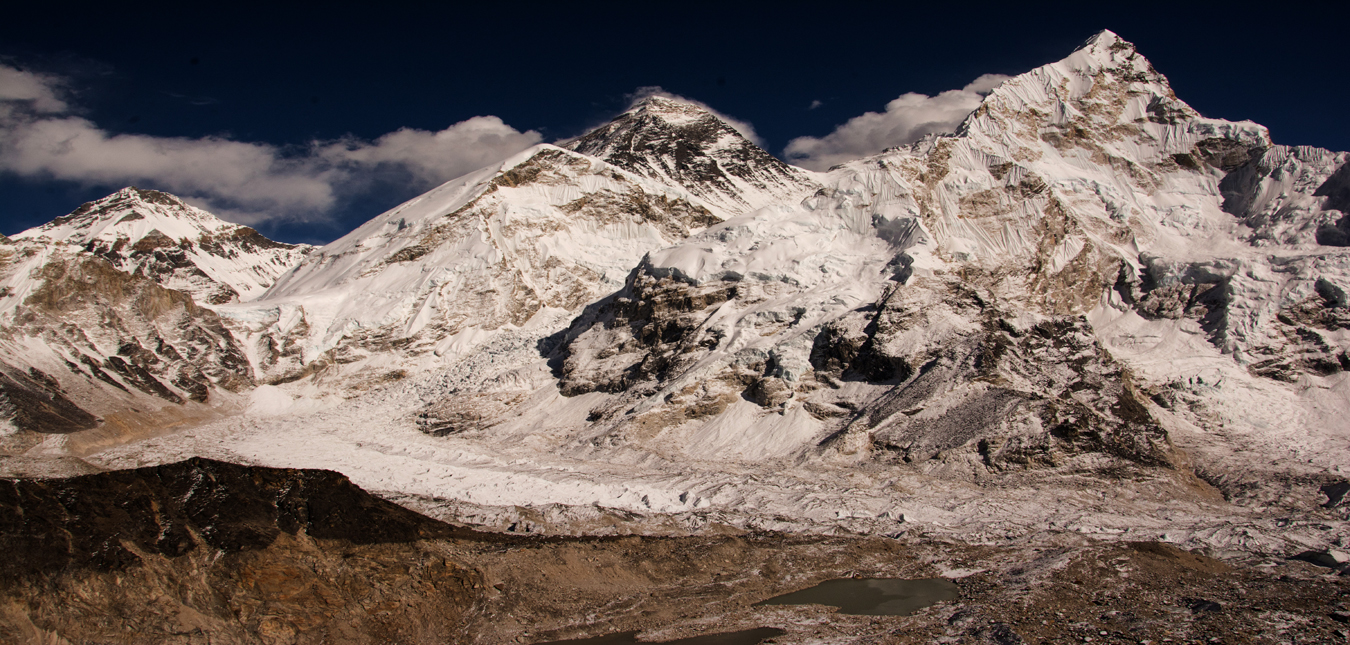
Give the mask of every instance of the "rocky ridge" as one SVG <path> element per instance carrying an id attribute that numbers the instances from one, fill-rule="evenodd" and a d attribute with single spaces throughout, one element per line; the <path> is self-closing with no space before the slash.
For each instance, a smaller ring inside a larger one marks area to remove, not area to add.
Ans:
<path id="1" fill-rule="evenodd" d="M 0 532 L 9 554 L 0 570 L 0 633 L 7 642 L 106 642 L 134 631 L 138 639 L 162 642 L 286 643 L 337 640 L 345 642 L 427 642 L 455 631 L 482 593 L 479 573 L 425 546 L 425 540 L 492 539 L 443 524 L 366 494 L 336 472 L 262 469 L 197 459 L 157 467 L 63 479 L 27 480 L 0 479 Z"/>

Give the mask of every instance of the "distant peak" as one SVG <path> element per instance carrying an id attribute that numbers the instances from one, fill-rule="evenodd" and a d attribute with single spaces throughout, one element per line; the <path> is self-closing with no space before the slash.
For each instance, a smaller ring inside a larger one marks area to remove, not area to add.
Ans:
<path id="1" fill-rule="evenodd" d="M 196 238 L 204 233 L 213 233 L 222 229 L 235 226 L 217 218 L 212 214 L 192 206 L 176 196 L 162 191 L 128 186 L 100 199 L 85 203 L 67 215 L 58 217 L 47 223 L 19 234 L 20 237 L 46 237 L 78 244 L 83 244 L 99 236 L 123 236 L 138 239 L 157 227 L 161 234 L 178 239 Z"/>
<path id="2" fill-rule="evenodd" d="M 652 111 L 657 112 L 667 111 L 682 112 L 695 112 L 713 114 L 710 110 L 692 101 L 668 95 L 653 94 L 635 101 L 626 112 Z"/>
<path id="3" fill-rule="evenodd" d="M 757 146 L 763 145 L 752 125 L 724 114 L 701 102 L 669 93 L 657 87 L 639 88 L 636 97 L 629 107 L 611 123 L 634 122 L 662 123 L 678 128 L 696 125 L 701 128 L 713 127 L 728 132 L 732 131 Z"/>
<path id="4" fill-rule="evenodd" d="M 1078 55 L 1086 54 L 1092 58 L 1104 62 L 1117 58 L 1127 58 L 1138 53 L 1135 45 L 1109 30 L 1102 30 L 1090 38 L 1073 52 Z"/>
<path id="5" fill-rule="evenodd" d="M 638 100 L 616 119 L 616 121 L 643 117 L 648 117 L 677 125 L 682 125 L 699 121 L 717 121 L 735 129 L 733 125 L 705 106 L 681 98 L 659 95 L 652 95 Z"/>
<path id="6" fill-rule="evenodd" d="M 143 189 L 133 186 L 128 186 L 98 200 L 87 202 L 71 213 L 65 218 L 97 217 L 112 210 L 127 206 L 135 202 L 140 202 L 180 208 L 191 208 L 188 204 L 179 198 L 169 193 L 150 189 Z"/>
<path id="7" fill-rule="evenodd" d="M 1126 43 L 1124 44 L 1133 46 L 1121 38 L 1114 32 L 1108 29 L 1103 29 L 1087 40 L 1080 48 L 1084 48 L 1096 46 L 1102 46 L 1109 47 L 1118 42 Z"/>
<path id="8" fill-rule="evenodd" d="M 166 192 L 150 189 L 141 189 L 133 186 L 124 189 L 120 192 L 131 194 L 142 201 L 164 205 L 180 206 L 184 207 L 189 206 L 181 198 Z"/>

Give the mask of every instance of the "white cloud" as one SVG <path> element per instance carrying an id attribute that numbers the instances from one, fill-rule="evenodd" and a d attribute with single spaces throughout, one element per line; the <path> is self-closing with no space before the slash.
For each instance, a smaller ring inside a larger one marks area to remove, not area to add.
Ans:
<path id="1" fill-rule="evenodd" d="M 56 89 L 61 85 L 58 79 L 18 69 L 0 64 L 0 103 L 19 102 L 29 103 L 32 110 L 41 113 L 51 113 L 62 112 L 67 109 L 66 103 L 58 97 Z"/>
<path id="2" fill-rule="evenodd" d="M 1002 83 L 1012 77 L 999 74 L 984 74 L 979 77 L 964 87 L 962 91 L 973 92 L 983 95 L 991 92 Z"/>
<path id="3" fill-rule="evenodd" d="M 812 100 L 807 109 L 808 111 L 817 109 L 823 105 L 823 102 L 819 100 Z"/>
<path id="4" fill-rule="evenodd" d="M 907 93 L 888 103 L 884 113 L 868 112 L 853 118 L 823 137 L 801 137 L 791 140 L 784 151 L 787 161 L 809 169 L 824 170 L 841 163 L 879 153 L 887 148 L 912 143 L 930 133 L 952 132 L 976 108 L 987 94 L 1009 77 L 986 73 L 961 89 L 945 91 L 935 96 L 913 93 Z"/>
<path id="5" fill-rule="evenodd" d="M 363 180 L 381 169 L 400 168 L 413 178 L 417 188 L 425 188 L 501 160 L 540 141 L 541 136 L 535 131 L 518 132 L 495 117 L 475 117 L 436 132 L 402 128 L 370 142 L 351 137 L 337 141 L 316 141 L 303 148 L 290 149 L 264 143 L 240 142 L 221 137 L 188 138 L 109 133 L 90 120 L 70 114 L 71 108 L 62 97 L 62 80 L 0 65 L 0 171 L 25 177 L 110 186 L 134 184 L 173 192 L 226 218 L 251 223 L 272 219 L 305 220 L 322 219 L 343 196 L 371 183 Z"/>
<path id="6" fill-rule="evenodd" d="M 764 142 L 757 134 L 752 125 L 748 122 L 733 118 L 712 108 L 703 102 L 683 97 L 669 92 L 658 86 L 645 86 L 637 89 L 633 94 L 629 95 L 631 107 L 652 96 L 656 96 L 697 106 L 711 113 L 726 123 L 743 136 L 758 146 L 763 146 Z"/>
<path id="7" fill-rule="evenodd" d="M 540 142 L 542 137 L 535 131 L 519 132 L 494 116 L 474 117 L 437 132 L 405 128 L 383 135 L 371 143 L 352 138 L 319 146 L 317 152 L 319 157 L 337 164 L 351 164 L 370 166 L 382 164 L 402 165 L 416 178 L 428 184 L 435 184 L 483 167 Z"/>
<path id="8" fill-rule="evenodd" d="M 143 182 L 186 196 L 222 199 L 248 208 L 287 211 L 324 211 L 334 206 L 333 171 L 319 167 L 307 159 L 285 160 L 275 147 L 210 137 L 199 139 L 156 137 L 141 135 L 111 135 L 84 118 L 70 117 L 29 119 L 4 124 L 0 134 L 0 169 L 28 177 L 45 177 L 82 183 L 108 185 Z"/>

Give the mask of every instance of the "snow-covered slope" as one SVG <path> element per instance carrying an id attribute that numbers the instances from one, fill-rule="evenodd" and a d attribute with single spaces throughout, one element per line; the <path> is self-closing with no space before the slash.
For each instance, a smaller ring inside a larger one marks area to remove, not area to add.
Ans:
<path id="1" fill-rule="evenodd" d="M 627 274 L 647 252 L 667 246 L 722 220 L 722 204 L 675 181 L 658 181 L 597 158 L 550 145 L 539 145 L 500 164 L 450 182 L 376 218 L 346 236 L 314 252 L 256 302 L 221 310 L 249 332 L 258 371 L 273 380 L 286 380 L 338 362 L 347 373 L 369 372 L 357 382 L 462 356 L 499 329 L 532 325 L 556 328 L 560 318 L 620 288 Z M 774 191 L 799 195 L 815 188 L 806 174 L 790 172 L 776 178 L 756 200 L 765 202 Z M 700 108 L 689 106 L 686 114 L 720 121 Z M 708 146 L 731 146 L 724 136 Z"/>
<path id="2" fill-rule="evenodd" d="M 311 247 L 285 244 L 267 239 L 249 227 L 228 223 L 165 192 L 128 187 L 97 201 L 87 203 L 70 214 L 16 235 L 13 239 L 67 243 L 104 258 L 119 270 L 147 277 L 166 287 L 189 293 L 199 304 L 214 305 L 252 299 L 262 294 L 276 278 L 297 263 Z"/>
<path id="3" fill-rule="evenodd" d="M 1165 79 L 1127 43 L 1106 31 L 1064 60 L 1010 80 L 993 92 L 957 133 L 847 164 L 818 180 L 824 186 L 805 198 L 738 215 L 644 258 L 617 294 L 595 303 L 545 344 L 551 372 L 527 361 L 533 347 L 493 344 L 490 356 L 468 356 L 435 386 L 408 400 L 431 400 L 414 416 L 424 428 L 461 437 L 462 445 L 528 444 L 548 454 L 661 469 L 699 463 L 715 471 L 831 463 L 878 466 L 961 480 L 1031 473 L 1041 483 L 1083 472 L 1164 480 L 1187 473 L 1193 459 L 1217 482 L 1232 472 L 1221 451 L 1276 445 L 1312 424 L 1315 435 L 1285 445 L 1303 458 L 1297 477 L 1312 477 L 1347 456 L 1345 449 L 1324 450 L 1347 436 L 1345 375 L 1337 365 L 1347 346 L 1335 333 L 1346 275 L 1336 268 L 1345 251 L 1325 243 L 1340 155 L 1318 153 L 1320 173 L 1293 184 L 1268 161 L 1277 151 L 1260 125 L 1206 119 L 1177 99 Z M 1236 211 L 1230 187 L 1241 178 L 1267 201 L 1306 205 L 1281 212 L 1309 237 L 1290 243 L 1269 243 L 1252 215 Z M 1293 359 L 1286 387 L 1251 357 L 1256 333 L 1287 338 L 1276 354 Z M 1284 464 L 1253 477 L 1273 482 L 1293 476 Z"/>

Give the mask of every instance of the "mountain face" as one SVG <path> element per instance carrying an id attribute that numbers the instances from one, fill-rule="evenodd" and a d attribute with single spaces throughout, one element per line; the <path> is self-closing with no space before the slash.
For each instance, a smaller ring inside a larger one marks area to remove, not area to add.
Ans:
<path id="1" fill-rule="evenodd" d="M 1193 231 L 1159 231 L 1179 192 L 1216 194 L 1222 171 L 1202 159 L 1204 145 L 1234 151 L 1241 160 L 1269 143 L 1258 126 L 1205 120 L 1177 100 L 1166 83 L 1132 47 L 1105 33 L 1068 59 L 1006 82 L 993 92 L 957 133 L 846 165 L 828 174 L 824 188 L 794 208 L 739 217 L 647 258 L 620 293 L 573 323 L 558 353 L 562 393 L 613 392 L 615 403 L 596 410 L 610 437 L 626 442 L 637 427 L 706 451 L 708 433 L 715 433 L 717 450 L 763 456 L 762 435 L 790 430 L 797 438 L 777 447 L 779 457 L 819 451 L 855 458 L 887 455 L 931 469 L 1062 467 L 1108 458 L 1143 465 L 1173 464 L 1172 447 L 1139 386 L 1096 335 L 1087 317 L 1119 281 L 1140 271 L 1140 245 L 1146 238 L 1183 238 Z M 732 437 L 718 427 L 736 408 L 748 432 Z M 1203 160 L 1183 168 L 1172 157 L 1189 153 Z M 1210 199 L 1208 216 L 1221 216 L 1218 199 Z M 1170 123 L 1148 118 L 1166 112 Z"/>
<path id="2" fill-rule="evenodd" d="M 0 247 L 0 281 L 5 309 L 0 317 L 0 374 L 0 407 L 13 429 L 58 434 L 93 428 L 106 421 L 118 426 L 165 423 L 140 419 L 141 412 L 208 402 L 214 392 L 230 394 L 254 385 L 246 358 L 218 315 L 196 303 L 188 293 L 166 288 L 145 276 L 121 271 L 104 258 L 69 245 L 19 239 Z M 171 411 L 169 418 L 182 418 L 182 414 Z"/>
<path id="3" fill-rule="evenodd" d="M 700 107 L 655 96 L 565 146 L 540 145 L 411 200 L 302 258 L 261 294 L 210 307 L 171 287 L 179 273 L 124 264 L 139 241 L 84 248 L 23 235 L 4 245 L 9 324 L 5 384 L 32 410 L 77 433 L 131 400 L 113 392 L 96 407 L 82 384 L 101 380 L 174 411 L 192 406 L 190 383 L 203 384 L 207 403 L 248 409 L 192 433 L 134 443 L 86 457 L 105 466 L 202 454 L 274 465 L 331 468 L 372 489 L 433 505 L 452 499 L 465 517 L 516 517 L 514 507 L 554 504 L 563 519 L 607 509 L 697 527 L 716 522 L 751 528 L 895 532 L 900 525 L 1007 538 L 1074 526 L 1105 537 L 1141 529 L 1219 548 L 1277 551 L 1280 544 L 1326 545 L 1332 533 L 1293 533 L 1260 508 L 1280 508 L 1350 539 L 1350 525 L 1320 509 L 1323 488 L 1344 480 L 1350 360 L 1350 183 L 1346 153 L 1279 146 L 1258 124 L 1205 118 L 1179 99 L 1165 78 L 1130 44 L 1105 31 L 1066 58 L 1008 80 L 993 90 L 958 130 L 816 174 L 781 163 Z M 72 223 L 52 223 L 49 236 L 77 237 Z"/>
<path id="4" fill-rule="evenodd" d="M 71 214 L 0 242 L 0 372 L 0 413 L 13 428 L 44 433 L 69 433 L 111 423 L 119 428 L 157 426 L 184 418 L 179 407 L 206 403 L 214 392 L 230 395 L 251 387 L 255 380 L 246 356 L 229 329 L 210 307 L 257 296 L 306 252 L 307 247 L 275 243 L 247 227 L 227 223 L 166 193 L 128 187 L 104 199 L 85 204 Z"/>
<path id="5" fill-rule="evenodd" d="M 702 108 L 652 97 L 566 148 L 540 144 L 500 164 L 449 183 L 382 215 L 308 257 L 256 302 L 221 310 L 247 330 L 255 367 L 265 380 L 282 382 L 342 364 L 353 382 L 376 382 L 412 365 L 428 366 L 465 355 L 503 329 L 552 324 L 621 287 L 628 272 L 649 252 L 676 243 L 731 216 L 785 199 L 795 200 L 819 188 L 811 173 L 782 164 Z M 273 307 L 261 316 L 259 306 Z"/>

